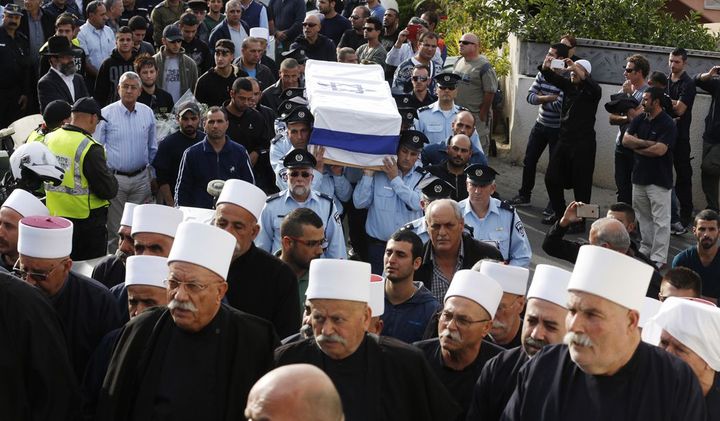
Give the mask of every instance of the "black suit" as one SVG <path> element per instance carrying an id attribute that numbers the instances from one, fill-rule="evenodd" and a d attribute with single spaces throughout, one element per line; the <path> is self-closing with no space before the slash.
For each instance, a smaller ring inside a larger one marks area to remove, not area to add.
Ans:
<path id="1" fill-rule="evenodd" d="M 60 76 L 51 68 L 39 81 L 37 88 L 40 107 L 41 112 L 50 102 L 57 100 L 63 100 L 72 105 L 79 98 L 90 96 L 89 95 L 82 76 L 75 74 L 73 80 L 75 94 L 73 98 L 67 86 Z"/>

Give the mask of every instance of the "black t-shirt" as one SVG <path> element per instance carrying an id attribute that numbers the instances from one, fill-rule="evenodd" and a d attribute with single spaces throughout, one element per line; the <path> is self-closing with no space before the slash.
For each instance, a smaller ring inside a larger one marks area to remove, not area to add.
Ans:
<path id="1" fill-rule="evenodd" d="M 156 86 L 154 94 L 149 94 L 143 89 L 138 99 L 139 102 L 144 104 L 151 108 L 156 115 L 161 114 L 168 114 L 173 112 L 174 101 L 171 95 L 166 91 Z"/>
<path id="2" fill-rule="evenodd" d="M 185 54 L 194 60 L 197 66 L 199 74 L 202 74 L 211 68 L 213 64 L 213 57 L 211 56 L 209 48 L 207 44 L 197 38 L 193 38 L 192 42 L 186 43 L 183 39 L 182 46 Z"/>
<path id="3" fill-rule="evenodd" d="M 667 152 L 659 157 L 650 157 L 635 153 L 635 159 L 632 176 L 632 183 L 640 185 L 655 185 L 669 189 L 673 187 L 673 158 L 672 151 L 674 147 L 677 134 L 677 130 L 671 117 L 663 111 L 653 119 L 649 119 L 648 115 L 644 113 L 633 119 L 626 132 L 640 139 L 661 142 L 668 146 Z"/>
<path id="4" fill-rule="evenodd" d="M 692 117 L 692 109 L 696 93 L 695 81 L 684 71 L 681 77 L 678 81 L 673 82 L 670 75 L 668 75 L 668 83 L 666 91 L 672 100 L 681 100 L 687 107 L 687 109 L 677 122 L 677 139 L 689 140 L 689 133 Z"/>

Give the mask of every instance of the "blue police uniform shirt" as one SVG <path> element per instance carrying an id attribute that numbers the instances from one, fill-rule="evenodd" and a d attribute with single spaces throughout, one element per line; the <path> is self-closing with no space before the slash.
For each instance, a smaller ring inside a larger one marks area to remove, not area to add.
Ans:
<path id="1" fill-rule="evenodd" d="M 411 230 L 414 233 L 420 238 L 423 244 L 424 244 L 430 239 L 429 234 L 427 231 L 427 227 L 425 221 L 425 217 L 424 216 L 412 221 L 405 225 L 405 229 Z"/>
<path id="2" fill-rule="evenodd" d="M 465 223 L 473 228 L 473 234 L 474 238 L 497 247 L 505 259 L 510 265 L 528 268 L 532 254 L 528 237 L 525 232 L 523 224 L 515 210 L 501 208 L 501 200 L 490 198 L 489 208 L 485 218 L 479 218 L 472 208 L 468 198 L 459 202 L 462 209 Z M 509 244 L 512 235 L 512 245 Z"/>
<path id="3" fill-rule="evenodd" d="M 432 104 L 418 109 L 418 117 L 415 121 L 414 125 L 417 130 L 423 132 L 428 138 L 430 144 L 444 143 L 449 137 L 453 135 L 451 125 L 452 121 L 457 114 L 465 109 L 454 103 L 452 110 L 447 114 L 439 108 L 439 100 Z M 473 130 L 473 134 L 470 138 L 474 150 L 478 151 L 482 151 L 482 149 L 477 132 Z"/>
<path id="4" fill-rule="evenodd" d="M 322 256 L 329 258 L 345 259 L 347 255 L 344 236 L 340 222 L 340 216 L 331 198 L 312 190 L 306 201 L 302 203 L 296 201 L 287 189 L 269 197 L 262 211 L 260 219 L 260 230 L 254 245 L 272 254 L 281 249 L 280 227 L 284 217 L 294 209 L 302 207 L 313 210 L 323 220 L 325 235 L 329 245 Z"/>
<path id="5" fill-rule="evenodd" d="M 427 175 L 424 171 L 418 171 L 420 164 L 419 159 L 412 170 L 404 175 L 400 174 L 391 181 L 383 171 L 377 171 L 371 176 L 364 175 L 355 188 L 353 195 L 353 200 L 356 208 L 361 209 L 368 208 L 368 214 L 366 224 L 366 230 L 369 236 L 382 241 L 387 241 L 394 232 L 409 222 L 423 216 L 422 209 L 420 205 L 421 191 L 417 183 Z"/>

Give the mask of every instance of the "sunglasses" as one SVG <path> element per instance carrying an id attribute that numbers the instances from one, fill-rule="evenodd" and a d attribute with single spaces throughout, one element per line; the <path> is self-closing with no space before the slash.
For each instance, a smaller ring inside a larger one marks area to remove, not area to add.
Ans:
<path id="1" fill-rule="evenodd" d="M 289 172 L 288 173 L 289 177 L 297 177 L 308 178 L 313 174 L 307 171 L 291 171 Z"/>
<path id="2" fill-rule="evenodd" d="M 228 50 L 224 49 L 216 49 L 215 52 L 216 55 L 227 56 L 231 54 L 232 53 Z"/>
<path id="3" fill-rule="evenodd" d="M 181 43 L 182 41 L 182 39 L 177 39 L 179 40 L 168 40 L 168 42 L 173 43 Z"/>
<path id="4" fill-rule="evenodd" d="M 438 86 L 438 89 L 443 90 L 455 90 L 456 88 L 455 86 L 449 87 L 451 86 Z"/>
<path id="5" fill-rule="evenodd" d="M 310 28 L 317 26 L 317 24 L 315 23 L 303 23 L 302 26 L 305 27 L 312 27 Z"/>
<path id="6" fill-rule="evenodd" d="M 412 76 L 412 80 L 415 81 L 423 81 L 423 82 L 428 80 L 429 78 L 426 76 Z"/>
<path id="7" fill-rule="evenodd" d="M 374 31 L 377 30 L 373 27 L 364 27 L 363 30 L 366 31 Z"/>
<path id="8" fill-rule="evenodd" d="M 475 45 L 475 43 L 473 42 L 468 41 L 464 40 L 459 40 L 458 43 L 462 45 Z"/>
<path id="9" fill-rule="evenodd" d="M 623 71 L 628 73 L 632 73 L 633 72 L 637 70 L 633 68 L 627 68 L 623 67 Z"/>

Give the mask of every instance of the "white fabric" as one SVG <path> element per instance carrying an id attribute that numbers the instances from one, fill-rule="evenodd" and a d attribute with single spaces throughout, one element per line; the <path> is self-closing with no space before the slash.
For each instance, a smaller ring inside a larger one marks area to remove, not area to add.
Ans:
<path id="1" fill-rule="evenodd" d="M 203 267 L 217 274 L 226 280 L 236 243 L 235 237 L 229 233 L 217 227 L 197 222 L 183 222 L 178 227 L 174 242 L 168 257 L 168 263 L 179 261 L 190 263 Z"/>
<path id="2" fill-rule="evenodd" d="M 569 291 L 580 291 L 596 295 L 611 301 L 629 309 L 640 311 L 643 307 L 643 301 L 653 273 L 653 267 L 626 255 L 606 248 L 590 245 L 581 246 L 568 287 Z"/>
<path id="3" fill-rule="evenodd" d="M 173 97 L 173 101 L 177 103 L 180 97 L 181 93 L 180 68 L 180 62 L 178 57 L 166 57 L 165 62 L 164 74 L 160 76 L 163 78 L 163 89 L 167 91 Z"/>
<path id="4" fill-rule="evenodd" d="M 64 218 L 51 216 L 31 216 L 21 219 L 19 224 L 18 251 L 21 255 L 34 258 L 51 259 L 63 258 L 69 256 L 72 251 L 72 244 L 73 226 L 72 222 Z"/>
<path id="5" fill-rule="evenodd" d="M 536 266 L 533 278 L 527 293 L 527 299 L 535 298 L 544 300 L 552 303 L 567 309 L 568 295 L 567 287 L 572 273 L 557 267 L 545 264 L 540 264 Z"/>
<path id="6" fill-rule="evenodd" d="M 24 190 L 17 188 L 9 196 L 2 205 L 2 207 L 7 207 L 19 213 L 22 217 L 31 216 L 49 216 L 49 211 L 45 205 L 36 197 L 32 194 Z"/>
<path id="7" fill-rule="evenodd" d="M 490 319 L 494 318 L 503 294 L 503 290 L 499 283 L 487 275 L 473 270 L 464 269 L 456 272 L 444 297 L 444 301 L 453 296 L 460 296 L 471 300 L 477 303 L 481 306 L 490 314 Z"/>
<path id="8" fill-rule="evenodd" d="M 52 67 L 51 68 L 63 81 L 68 88 L 69 91 L 73 100 L 73 104 L 77 98 L 75 97 L 74 78 L 75 74 L 67 75 L 65 75 L 56 69 Z"/>
<path id="9" fill-rule="evenodd" d="M 269 36 L 269 32 L 267 28 L 263 27 L 255 27 L 250 29 L 250 33 L 249 36 L 253 38 L 261 38 L 267 40 L 268 40 Z"/>
<path id="10" fill-rule="evenodd" d="M 479 272 L 490 277 L 499 283 L 505 293 L 524 296 L 527 290 L 527 285 L 530 271 L 526 268 L 514 266 L 488 261 L 481 262 Z"/>
<path id="11" fill-rule="evenodd" d="M 121 226 L 126 226 L 131 227 L 133 226 L 133 222 L 134 210 L 138 205 L 134 203 L 126 202 L 124 208 L 120 223 Z"/>
<path id="12" fill-rule="evenodd" d="M 640 252 L 649 257 L 651 261 L 665 263 L 667 259 L 671 233 L 671 190 L 655 185 L 643 185 L 633 184 L 632 197 L 632 204 L 635 211 L 642 239 L 641 238 Z"/>
<path id="13" fill-rule="evenodd" d="M 146 285 L 165 289 L 164 281 L 168 278 L 169 274 L 168 259 L 164 257 L 154 256 L 144 256 L 131 256 L 127 258 L 126 267 L 125 286 L 136 285 Z"/>
<path id="14" fill-rule="evenodd" d="M 384 284 L 384 279 L 380 276 L 372 273 L 370 280 L 370 299 L 368 304 L 371 310 L 372 317 L 378 317 L 384 314 L 385 291 Z"/>
<path id="15" fill-rule="evenodd" d="M 582 59 L 575 62 L 575 64 L 577 64 L 581 66 L 585 69 L 588 74 L 591 74 L 592 70 L 592 66 L 590 62 L 588 60 Z"/>
<path id="16" fill-rule="evenodd" d="M 658 313 L 649 320 L 643 330 L 642 335 L 644 341 L 655 345 L 659 344 L 661 335 L 664 330 L 703 359 L 714 371 L 720 371 L 720 309 L 713 305 L 684 298 L 669 297 L 662 304 Z"/>
<path id="17" fill-rule="evenodd" d="M 133 212 L 132 229 L 132 235 L 144 232 L 154 233 L 166 235 L 174 238 L 179 225 L 183 220 L 183 212 L 178 209 L 163 205 L 153 204 L 145 204 L 136 206 Z"/>
<path id="18" fill-rule="evenodd" d="M 370 287 L 369 282 L 371 274 L 371 267 L 369 263 L 340 259 L 313 259 L 310 264 L 306 296 L 308 300 L 317 299 L 331 299 L 355 301 L 368 303 L 370 298 Z"/>
<path id="19" fill-rule="evenodd" d="M 645 296 L 644 298 L 644 302 L 642 310 L 640 312 L 640 318 L 638 324 L 640 328 L 644 328 L 648 320 L 657 314 L 661 306 L 662 302 L 656 299 Z"/>
<path id="20" fill-rule="evenodd" d="M 215 217 L 215 210 L 211 209 L 200 208 L 192 207 L 186 207 L 182 206 L 178 208 L 183 212 L 183 222 L 194 221 L 212 225 L 214 221 Z"/>
<path id="21" fill-rule="evenodd" d="M 224 184 L 217 201 L 217 205 L 224 203 L 230 203 L 243 208 L 249 212 L 259 221 L 261 213 L 266 201 L 267 197 L 263 190 L 252 184 L 242 180 L 236 179 L 229 179 Z"/>

